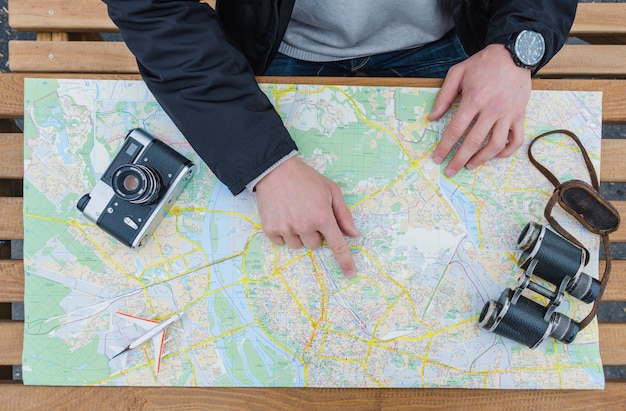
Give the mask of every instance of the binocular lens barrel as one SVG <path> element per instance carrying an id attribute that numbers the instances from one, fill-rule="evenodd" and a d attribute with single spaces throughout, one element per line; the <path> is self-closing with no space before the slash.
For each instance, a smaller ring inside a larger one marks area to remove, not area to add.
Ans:
<path id="1" fill-rule="evenodd" d="M 490 300 L 485 305 L 479 317 L 479 326 L 497 334 L 533 348 L 540 344 L 548 335 L 559 341 L 569 344 L 574 340 L 579 330 L 578 324 L 570 318 L 560 313 L 554 312 L 547 322 L 544 318 L 546 308 L 523 296 L 519 296 L 517 303 L 512 302 L 514 291 L 508 288 L 502 295 L 498 302 Z"/>
<path id="2" fill-rule="evenodd" d="M 584 250 L 544 226 L 531 222 L 523 230 L 518 239 L 518 246 L 522 251 L 519 261 L 520 268 L 527 270 L 532 261 L 537 261 L 533 274 L 559 287 L 566 277 L 570 279 L 565 290 L 572 296 L 586 303 L 596 301 L 601 288 L 601 282 L 582 272 L 584 264 Z"/>
<path id="3" fill-rule="evenodd" d="M 576 281 L 571 282 L 566 291 L 574 297 L 586 303 L 594 302 L 598 297 L 602 287 L 601 282 L 594 278 L 584 273 L 581 273 Z"/>

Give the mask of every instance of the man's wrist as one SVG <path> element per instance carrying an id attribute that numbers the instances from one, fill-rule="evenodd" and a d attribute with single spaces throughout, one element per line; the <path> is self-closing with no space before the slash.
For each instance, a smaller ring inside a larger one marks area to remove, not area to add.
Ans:
<path id="1" fill-rule="evenodd" d="M 255 187 L 257 183 L 283 163 L 289 159 L 297 155 L 297 150 L 293 150 L 285 156 L 280 159 L 270 167 L 257 177 L 246 185 L 249 192 L 255 191 Z"/>
<path id="2" fill-rule="evenodd" d="M 512 68 L 517 68 L 518 70 L 522 70 L 527 72 L 532 76 L 532 71 L 530 68 L 522 67 L 516 64 L 511 55 L 510 51 L 506 48 L 504 44 L 498 43 L 494 43 L 487 46 L 484 50 L 490 49 L 489 51 L 492 55 L 496 54 L 500 56 L 499 58 L 501 62 L 508 65 Z"/>

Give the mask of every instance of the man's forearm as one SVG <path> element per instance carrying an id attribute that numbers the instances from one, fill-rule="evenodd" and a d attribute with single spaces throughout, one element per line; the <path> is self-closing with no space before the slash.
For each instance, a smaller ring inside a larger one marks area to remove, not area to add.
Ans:
<path id="1" fill-rule="evenodd" d="M 118 25 L 126 43 L 136 58 L 142 77 L 160 104 L 189 142 L 216 175 L 235 195 L 243 190 L 247 184 L 296 148 L 280 118 L 267 98 L 259 89 L 251 69 L 244 57 L 225 40 L 214 11 L 207 5 L 196 1 L 104 0 L 108 7 L 110 17 Z"/>
<path id="2" fill-rule="evenodd" d="M 538 68 L 543 67 L 562 47 L 568 35 L 575 17 L 578 0 L 552 0 L 548 1 L 538 0 L 528 0 L 524 1 L 514 0 L 504 1 L 494 2 L 492 14 L 490 18 L 485 41 L 486 45 L 496 43 L 503 44 L 510 35 L 525 30 L 533 30 L 542 34 L 545 40 L 545 55 Z"/>

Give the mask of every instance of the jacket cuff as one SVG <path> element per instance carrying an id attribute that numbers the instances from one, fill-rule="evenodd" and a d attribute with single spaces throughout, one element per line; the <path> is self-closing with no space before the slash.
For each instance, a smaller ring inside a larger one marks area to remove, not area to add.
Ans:
<path id="1" fill-rule="evenodd" d="M 283 157 L 257 177 L 246 185 L 246 187 L 249 192 L 254 192 L 256 184 L 263 178 L 287 160 L 297 155 L 297 150 L 292 150 L 290 153 Z"/>

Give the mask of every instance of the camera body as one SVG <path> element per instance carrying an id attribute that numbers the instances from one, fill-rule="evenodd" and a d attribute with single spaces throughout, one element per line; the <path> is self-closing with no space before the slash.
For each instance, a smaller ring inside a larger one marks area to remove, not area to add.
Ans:
<path id="1" fill-rule="evenodd" d="M 141 128 L 131 130 L 127 135 L 123 145 L 91 192 L 82 196 L 76 207 L 90 220 L 121 242 L 132 248 L 140 247 L 155 230 L 195 171 L 195 165 L 185 157 Z"/>

